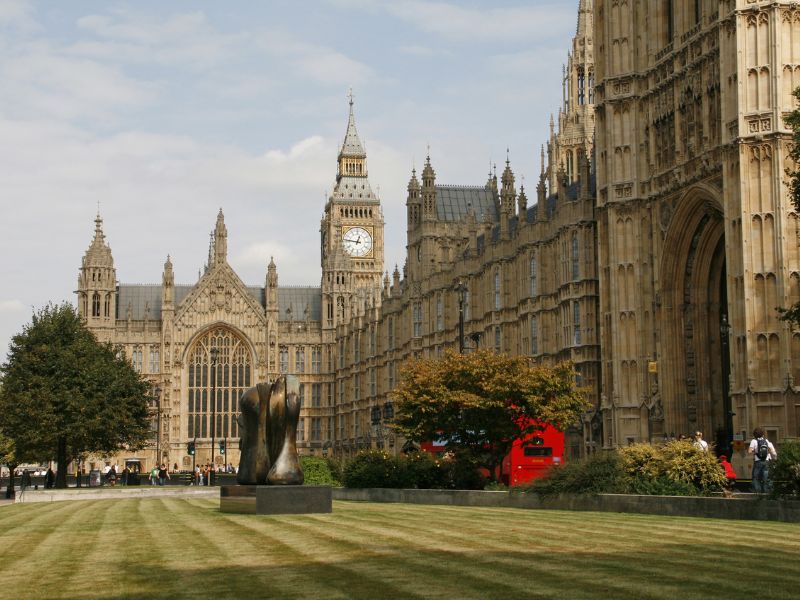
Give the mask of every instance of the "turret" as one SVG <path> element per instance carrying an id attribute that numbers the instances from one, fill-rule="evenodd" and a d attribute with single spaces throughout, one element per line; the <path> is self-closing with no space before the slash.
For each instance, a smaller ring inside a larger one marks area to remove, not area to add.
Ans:
<path id="1" fill-rule="evenodd" d="M 521 227 L 525 226 L 527 223 L 527 208 L 528 202 L 525 193 L 524 189 L 524 185 L 521 185 L 520 191 L 517 199 L 518 209 L 518 226 Z"/>
<path id="2" fill-rule="evenodd" d="M 509 223 L 514 211 L 514 203 L 516 195 L 514 175 L 510 167 L 510 162 L 507 156 L 506 165 L 501 178 L 502 186 L 500 197 L 500 225 L 501 237 L 504 239 L 508 238 L 510 231 L 510 225 Z"/>
<path id="3" fill-rule="evenodd" d="M 409 235 L 419 226 L 421 218 L 421 190 L 419 182 L 416 175 L 416 170 L 412 168 L 412 175 L 407 188 L 408 192 L 407 199 L 407 232 Z"/>
<path id="4" fill-rule="evenodd" d="M 277 292 L 278 288 L 278 283 L 277 268 L 272 256 L 268 265 L 266 281 L 266 301 L 268 310 L 272 309 L 277 310 L 278 304 Z"/>
<path id="5" fill-rule="evenodd" d="M 116 316 L 116 274 L 110 246 L 106 242 L 102 226 L 103 222 L 98 211 L 95 221 L 95 228 L 94 237 L 82 260 L 78 281 L 78 308 L 80 316 L 83 317 L 88 327 L 93 330 L 101 341 L 110 341 L 113 334 Z"/>
<path id="6" fill-rule="evenodd" d="M 168 311 L 174 311 L 174 278 L 173 267 L 170 256 L 168 254 L 164 267 L 162 278 L 162 314 Z"/>
<path id="7" fill-rule="evenodd" d="M 221 264 L 227 262 L 227 229 L 225 225 L 223 212 L 221 208 L 220 209 L 217 217 L 214 235 L 214 259 L 216 264 Z"/>
<path id="8" fill-rule="evenodd" d="M 436 217 L 436 206 L 435 173 L 431 165 L 430 156 L 427 156 L 424 168 L 422 172 L 422 186 L 421 190 L 422 200 L 422 221 L 434 220 Z"/>

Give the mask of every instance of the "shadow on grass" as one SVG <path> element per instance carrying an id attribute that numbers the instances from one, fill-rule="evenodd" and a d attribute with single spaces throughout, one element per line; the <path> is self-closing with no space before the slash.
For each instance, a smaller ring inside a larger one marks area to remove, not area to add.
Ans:
<path id="1" fill-rule="evenodd" d="M 773 598 L 793 598 L 800 573 L 795 553 L 770 551 L 771 572 L 783 573 L 767 582 L 739 575 L 752 565 L 752 556 L 745 551 L 740 560 L 712 561 L 715 549 L 712 545 L 664 546 L 663 552 L 631 553 L 553 553 L 538 555 L 530 548 L 517 552 L 450 552 L 430 550 L 409 555 L 369 553 L 357 560 L 310 561 L 295 565 L 207 568 L 195 564 L 174 570 L 151 564 L 126 574 L 139 577 L 135 588 L 94 590 L 73 595 L 68 592 L 62 597 L 75 598 L 98 597 L 125 600 L 144 598 L 160 599 L 193 598 L 453 598 L 509 599 L 520 598 L 653 598 L 752 598 L 757 596 Z"/>

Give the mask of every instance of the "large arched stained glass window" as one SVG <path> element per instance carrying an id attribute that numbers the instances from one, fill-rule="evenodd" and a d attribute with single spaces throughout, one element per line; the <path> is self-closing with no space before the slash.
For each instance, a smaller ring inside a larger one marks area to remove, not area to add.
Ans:
<path id="1" fill-rule="evenodd" d="M 216 397 L 216 425 L 214 433 L 217 439 L 224 439 L 230 437 L 238 437 L 238 427 L 236 421 L 239 399 L 242 393 L 251 386 L 252 372 L 252 359 L 250 351 L 245 342 L 229 330 L 224 328 L 215 328 L 196 341 L 189 355 L 188 364 L 188 392 L 189 396 L 188 409 L 188 438 L 211 438 L 211 421 L 213 413 L 212 395 Z M 216 359 L 211 358 L 216 353 Z"/>

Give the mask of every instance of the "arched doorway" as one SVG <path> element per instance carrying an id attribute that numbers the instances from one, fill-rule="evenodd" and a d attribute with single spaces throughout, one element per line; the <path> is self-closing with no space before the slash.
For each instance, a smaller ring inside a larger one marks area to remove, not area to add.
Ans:
<path id="1" fill-rule="evenodd" d="M 188 438 L 196 442 L 197 461 L 210 463 L 213 456 L 219 454 L 216 448 L 212 456 L 210 448 L 212 433 L 212 416 L 216 414 L 216 423 L 213 434 L 217 441 L 227 441 L 231 438 L 238 438 L 238 400 L 243 392 L 251 386 L 253 361 L 250 348 L 242 338 L 228 328 L 220 326 L 209 330 L 196 339 L 187 357 L 188 379 Z M 213 404 L 216 400 L 216 412 Z"/>
<path id="2" fill-rule="evenodd" d="M 662 319 L 660 325 L 660 336 L 664 368 L 660 376 L 665 418 L 665 432 L 675 435 L 692 433 L 701 430 L 707 440 L 716 442 L 718 451 L 728 450 L 732 437 L 729 379 L 730 352 L 728 345 L 728 305 L 724 226 L 721 207 L 715 195 L 701 188 L 690 191 L 679 202 L 664 240 L 661 274 Z"/>

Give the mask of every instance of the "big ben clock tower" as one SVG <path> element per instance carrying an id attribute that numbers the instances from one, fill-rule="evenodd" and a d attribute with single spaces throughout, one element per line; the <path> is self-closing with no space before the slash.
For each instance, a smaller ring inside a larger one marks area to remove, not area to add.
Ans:
<path id="1" fill-rule="evenodd" d="M 372 190 L 368 178 L 365 151 L 356 131 L 352 92 L 349 98 L 349 117 L 346 133 L 338 158 L 338 165 L 335 188 L 326 204 L 321 226 L 322 306 L 323 328 L 331 328 L 349 320 L 358 304 L 371 306 L 380 304 L 384 258 L 383 217 L 379 199 Z"/>

